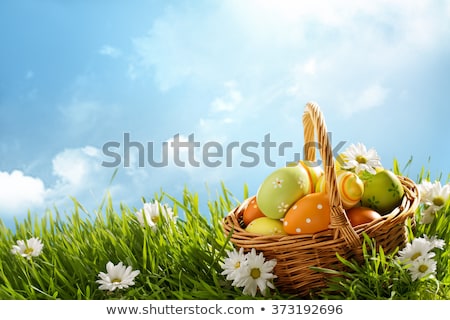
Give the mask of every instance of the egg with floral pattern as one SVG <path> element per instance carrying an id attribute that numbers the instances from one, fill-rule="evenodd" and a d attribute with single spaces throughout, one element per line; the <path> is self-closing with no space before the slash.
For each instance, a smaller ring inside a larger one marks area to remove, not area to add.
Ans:
<path id="1" fill-rule="evenodd" d="M 328 228 L 330 223 L 330 210 L 328 193 L 323 192 L 315 193 L 309 194 L 296 201 L 294 205 L 287 212 L 283 220 L 283 227 L 286 233 L 290 235 L 307 234 L 312 234 L 329 229 Z"/>
<path id="2" fill-rule="evenodd" d="M 302 165 L 295 165 L 281 168 L 274 171 L 266 177 L 259 187 L 256 196 L 256 201 L 260 210 L 264 215 L 273 219 L 282 219 L 293 203 L 310 192 L 311 186 L 307 171 Z"/>
<path id="3" fill-rule="evenodd" d="M 371 176 L 371 177 L 364 181 L 364 193 L 361 200 L 362 206 L 371 208 L 382 215 L 388 214 L 398 206 L 400 205 L 404 194 L 404 189 L 398 177 L 391 171 L 384 169 Z"/>

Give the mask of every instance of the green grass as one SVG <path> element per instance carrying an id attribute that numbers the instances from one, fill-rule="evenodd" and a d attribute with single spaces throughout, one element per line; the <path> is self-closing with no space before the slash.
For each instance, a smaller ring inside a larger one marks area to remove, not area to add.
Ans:
<path id="1" fill-rule="evenodd" d="M 45 217 L 39 219 L 29 216 L 23 223 L 16 222 L 17 231 L 13 233 L 0 222 L 0 299 L 97 299 L 114 298 L 137 299 L 235 299 L 242 296 L 240 292 L 229 286 L 220 274 L 221 270 L 220 264 L 225 250 L 230 248 L 221 228 L 220 220 L 235 204 L 226 190 L 219 200 L 209 202 L 210 220 L 199 212 L 198 196 L 185 190 L 183 199 L 177 200 L 167 195 L 154 195 L 160 201 L 172 201 L 175 213 L 183 213 L 184 219 L 162 224 L 155 230 L 144 228 L 139 224 L 134 214 L 136 210 L 122 205 L 119 211 L 114 211 L 111 199 L 92 216 L 74 199 L 74 213 L 63 218 L 58 212 L 46 212 Z M 116 264 L 120 261 L 142 271 L 131 289 L 109 293 L 99 290 L 96 282 L 98 273 L 105 270 L 105 265 L 109 260 Z M 39 237 L 45 245 L 41 255 L 30 260 L 11 254 L 11 247 L 18 239 L 27 239 L 31 237 Z"/>
<path id="2" fill-rule="evenodd" d="M 179 217 L 176 222 L 166 221 L 155 230 L 141 227 L 135 216 L 135 211 L 142 208 L 129 208 L 122 204 L 117 210 L 108 196 L 95 212 L 87 212 L 77 200 L 73 198 L 73 212 L 64 216 L 56 209 L 47 211 L 40 219 L 29 215 L 22 221 L 16 221 L 15 231 L 7 228 L 0 219 L 0 299 L 247 299 L 251 298 L 242 294 L 241 288 L 234 288 L 221 274 L 221 263 L 232 246 L 224 235 L 221 223 L 222 218 L 238 204 L 240 199 L 248 198 L 248 191 L 244 188 L 243 198 L 236 199 L 223 185 L 222 190 L 208 201 L 208 212 L 201 212 L 198 195 L 186 189 L 180 200 L 162 192 L 153 196 L 162 203 L 168 203 Z M 321 270 L 333 274 L 327 287 L 314 298 L 331 299 L 450 299 L 450 245 L 437 253 L 438 267 L 435 279 L 411 281 L 405 266 L 400 265 L 395 258 L 395 253 L 386 256 L 370 239 L 366 239 L 366 255 L 364 265 L 340 259 L 350 270 L 345 272 Z M 108 261 L 123 263 L 141 271 L 133 286 L 128 289 L 111 292 L 99 290 L 96 282 L 98 273 L 105 270 L 105 266 Z M 450 244 L 450 210 L 448 204 L 430 225 L 418 225 L 416 229 L 411 231 L 411 236 L 434 235 Z M 25 240 L 32 237 L 39 237 L 45 245 L 41 255 L 30 260 L 11 254 L 11 247 L 20 239 Z M 291 299 L 291 296 L 272 290 L 266 299 Z M 424 171 L 418 180 L 428 177 Z M 398 165 L 393 167 L 398 171 Z"/>

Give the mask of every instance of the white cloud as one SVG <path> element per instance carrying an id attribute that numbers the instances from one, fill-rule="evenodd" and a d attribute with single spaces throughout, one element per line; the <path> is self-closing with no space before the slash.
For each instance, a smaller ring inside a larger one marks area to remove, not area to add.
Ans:
<path id="1" fill-rule="evenodd" d="M 99 170 L 101 167 L 101 155 L 100 150 L 91 146 L 86 146 L 86 147 L 74 149 L 67 149 L 57 154 L 52 161 L 53 173 L 59 180 L 58 184 L 67 188 L 69 188 L 75 191 L 86 186 Z"/>
<path id="2" fill-rule="evenodd" d="M 131 80 L 135 80 L 138 76 L 138 71 L 137 73 L 136 66 L 134 64 L 130 63 L 128 66 L 126 74 Z"/>
<path id="3" fill-rule="evenodd" d="M 384 103 L 388 95 L 389 91 L 388 89 L 378 84 L 373 85 L 368 87 L 364 89 L 361 93 L 356 99 L 354 103 L 355 107 L 358 111 L 370 109 L 375 107 L 380 106 Z"/>
<path id="4" fill-rule="evenodd" d="M 317 70 L 316 61 L 313 57 L 312 59 L 309 59 L 303 66 L 303 72 L 307 75 L 315 75 Z"/>
<path id="5" fill-rule="evenodd" d="M 99 51 L 99 54 L 111 57 L 112 58 L 116 58 L 120 57 L 122 53 L 121 52 L 119 49 L 109 45 L 105 45 L 101 47 Z"/>
<path id="6" fill-rule="evenodd" d="M 71 205 L 70 196 L 76 197 L 82 204 L 84 200 L 92 201 L 94 196 L 94 203 L 99 204 L 104 194 L 104 192 L 111 177 L 112 172 L 101 167 L 102 155 L 100 149 L 90 146 L 80 148 L 66 149 L 56 155 L 52 161 L 53 174 L 56 178 L 56 182 L 50 186 L 46 186 L 40 178 L 30 176 L 25 174 L 19 170 L 15 170 L 10 173 L 6 172 L 0 172 L 0 215 L 21 216 L 26 214 L 28 210 L 39 213 L 53 205 L 66 207 Z"/>
<path id="7" fill-rule="evenodd" d="M 68 133 L 79 138 L 82 134 L 91 135 L 93 132 L 98 133 L 115 128 L 115 124 L 118 120 L 123 121 L 121 114 L 125 111 L 118 106 L 113 104 L 107 104 L 101 101 L 86 99 L 82 99 L 78 97 L 78 93 L 74 93 L 72 99 L 67 103 L 58 107 L 58 110 L 65 125 L 66 131 Z"/>
<path id="8" fill-rule="evenodd" d="M 386 107 L 385 104 L 388 98 L 391 90 L 377 83 L 368 86 L 358 91 L 346 92 L 340 95 L 336 96 L 336 105 L 338 109 L 339 113 L 346 117 L 369 110 L 380 107 Z"/>
<path id="9" fill-rule="evenodd" d="M 59 109 L 67 121 L 75 128 L 79 130 L 84 128 L 89 129 L 97 123 L 97 119 L 101 116 L 101 108 L 100 104 L 96 101 L 88 101 L 90 100 L 81 101 L 75 98 L 69 104 Z"/>
<path id="10" fill-rule="evenodd" d="M 11 215 L 20 214 L 25 215 L 29 208 L 42 207 L 45 197 L 46 190 L 43 182 L 41 179 L 25 175 L 22 171 L 15 170 L 10 173 L 6 172 L 0 172 L 0 213 L 7 215 Z"/>
<path id="11" fill-rule="evenodd" d="M 75 197 L 82 202 L 85 200 L 90 203 L 100 203 L 113 172 L 101 166 L 103 155 L 100 149 L 90 146 L 86 146 L 80 148 L 66 149 L 56 155 L 52 161 L 53 173 L 57 179 L 55 184 L 47 190 L 47 201 L 51 204 L 68 204 L 71 196 Z"/>
<path id="12" fill-rule="evenodd" d="M 224 85 L 227 90 L 226 94 L 213 100 L 211 104 L 212 110 L 214 112 L 231 112 L 235 111 L 243 99 L 240 91 L 236 88 L 237 84 L 233 81 L 227 81 Z"/>

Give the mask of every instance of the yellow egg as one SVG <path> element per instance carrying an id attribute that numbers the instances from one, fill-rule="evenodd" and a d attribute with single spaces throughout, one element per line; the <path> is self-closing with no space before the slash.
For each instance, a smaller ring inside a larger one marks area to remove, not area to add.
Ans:
<path id="1" fill-rule="evenodd" d="M 348 209 L 353 207 L 360 202 L 364 192 L 364 185 L 363 181 L 359 178 L 357 174 L 349 171 L 340 171 L 337 176 L 337 180 L 339 195 L 340 193 L 342 203 L 345 209 Z"/>
<path id="2" fill-rule="evenodd" d="M 316 183 L 315 186 L 315 192 L 325 192 L 325 176 L 323 175 L 318 178 Z"/>
<path id="3" fill-rule="evenodd" d="M 341 198 L 342 203 L 345 209 L 348 209 L 353 207 L 360 202 L 364 192 L 364 184 L 362 180 L 357 176 L 359 175 L 349 171 L 342 170 L 338 171 L 337 170 L 336 179 L 339 194 Z M 317 192 L 322 192 L 326 191 L 326 185 L 324 176 L 318 179 L 315 190 Z"/>
<path id="4" fill-rule="evenodd" d="M 299 164 L 305 168 L 308 174 L 308 175 L 310 182 L 311 188 L 309 193 L 311 193 L 315 192 L 315 186 L 319 178 L 323 176 L 324 172 L 322 168 L 315 162 L 308 161 L 304 160 L 306 161 L 299 161 Z"/>
<path id="5" fill-rule="evenodd" d="M 287 235 L 283 228 L 283 223 L 279 220 L 266 217 L 261 217 L 254 220 L 247 226 L 245 230 L 250 233 L 258 234 L 263 235 Z"/>

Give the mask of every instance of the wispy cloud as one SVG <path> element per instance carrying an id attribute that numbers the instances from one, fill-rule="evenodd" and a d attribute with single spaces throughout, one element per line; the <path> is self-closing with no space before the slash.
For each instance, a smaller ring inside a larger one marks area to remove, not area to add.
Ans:
<path id="1" fill-rule="evenodd" d="M 351 92 L 347 92 L 341 96 L 337 97 L 340 107 L 341 105 L 340 111 L 344 116 L 349 117 L 357 113 L 361 113 L 365 111 L 379 107 L 385 107 L 390 90 L 387 88 L 377 83 L 368 85 L 368 86 L 358 91 Z"/>
<path id="2" fill-rule="evenodd" d="M 169 10 L 155 21 L 147 35 L 133 39 L 134 47 L 142 68 L 154 73 L 155 80 L 162 90 L 168 90 L 190 79 L 195 83 L 211 86 L 220 84 L 229 79 L 233 79 L 243 86 L 249 100 L 276 87 L 284 87 L 285 92 L 290 88 L 302 93 L 303 99 L 307 95 L 320 98 L 320 91 L 336 96 L 350 94 L 356 90 L 355 84 L 369 87 L 375 82 L 384 80 L 379 78 L 381 69 L 386 77 L 397 72 L 421 57 L 420 52 L 433 50 L 449 30 L 445 25 L 448 10 L 446 4 L 430 1 L 378 1 L 369 3 L 330 1 L 325 5 L 321 2 L 303 2 L 288 0 L 281 5 L 276 0 L 258 1 L 239 1 L 235 0 L 200 10 L 181 6 L 174 10 Z M 223 99 L 215 101 L 216 109 L 228 109 L 232 106 Z M 299 67 L 304 77 L 292 79 L 289 71 Z M 315 76 L 315 81 L 307 77 Z M 257 81 L 258 85 L 250 85 Z"/>
<path id="3" fill-rule="evenodd" d="M 224 96 L 216 98 L 212 101 L 211 106 L 213 112 L 232 112 L 236 110 L 243 99 L 241 93 L 237 88 L 236 82 L 232 81 L 227 81 L 224 85 L 227 91 Z"/>
<path id="4" fill-rule="evenodd" d="M 103 45 L 99 50 L 99 54 L 111 57 L 112 58 L 117 58 L 121 56 L 122 54 L 121 50 L 115 47 L 108 45 Z"/>

